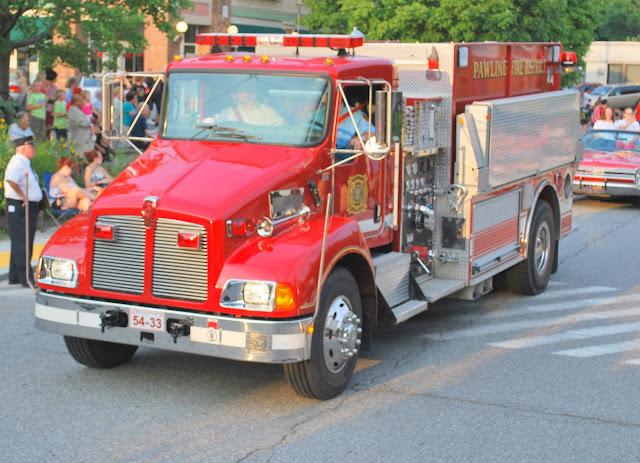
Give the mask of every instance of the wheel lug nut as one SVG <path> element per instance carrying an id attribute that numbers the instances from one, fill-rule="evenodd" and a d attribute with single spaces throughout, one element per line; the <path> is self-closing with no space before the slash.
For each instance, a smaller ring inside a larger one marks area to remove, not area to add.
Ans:
<path id="1" fill-rule="evenodd" d="M 357 333 L 360 334 L 362 333 L 362 328 L 357 328 Z"/>
<path id="2" fill-rule="evenodd" d="M 359 339 L 356 340 L 356 344 L 357 346 L 361 345 L 361 340 Z"/>
<path id="3" fill-rule="evenodd" d="M 353 355 L 358 353 L 358 349 L 353 349 L 352 354 Z"/>

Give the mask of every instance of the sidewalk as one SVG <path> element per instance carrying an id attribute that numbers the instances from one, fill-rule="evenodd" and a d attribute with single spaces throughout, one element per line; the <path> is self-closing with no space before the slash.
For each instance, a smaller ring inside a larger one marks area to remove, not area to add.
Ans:
<path id="1" fill-rule="evenodd" d="M 9 237 L 5 239 L 0 240 L 0 281 L 4 281 L 8 279 L 10 256 L 10 242 Z M 57 229 L 57 227 L 49 227 L 43 233 L 38 229 L 36 232 L 36 236 L 34 242 L 34 246 L 32 260 L 32 265 L 37 265 L 40 253 L 44 245 Z"/>

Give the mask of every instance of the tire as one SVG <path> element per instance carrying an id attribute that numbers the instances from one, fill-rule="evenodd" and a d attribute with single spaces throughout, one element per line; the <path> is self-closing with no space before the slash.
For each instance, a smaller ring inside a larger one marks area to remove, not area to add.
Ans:
<path id="1" fill-rule="evenodd" d="M 321 291 L 320 305 L 312 338 L 311 358 L 307 361 L 283 365 L 286 379 L 297 393 L 306 397 L 324 400 L 337 396 L 345 389 L 353 374 L 362 335 L 361 325 L 362 313 L 361 299 L 357 283 L 351 273 L 345 269 L 338 267 L 331 272 Z M 344 333 L 341 341 L 334 335 L 338 330 Z"/>
<path id="2" fill-rule="evenodd" d="M 556 240 L 554 221 L 551 208 L 546 201 L 540 201 L 537 205 L 534 213 L 529 237 L 527 259 L 507 271 L 507 281 L 510 288 L 517 293 L 527 295 L 533 295 L 541 293 L 547 287 L 554 265 L 556 250 L 555 244 Z"/>
<path id="3" fill-rule="evenodd" d="M 112 368 L 127 362 L 131 359 L 139 346 L 134 346 L 74 337 L 64 336 L 64 340 L 68 351 L 75 360 L 79 363 L 92 368 Z"/>

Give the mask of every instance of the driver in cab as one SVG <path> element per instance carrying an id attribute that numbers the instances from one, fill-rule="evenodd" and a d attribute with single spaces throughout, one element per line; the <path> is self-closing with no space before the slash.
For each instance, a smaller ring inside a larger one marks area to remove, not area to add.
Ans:
<path id="1" fill-rule="evenodd" d="M 201 123 L 210 124 L 216 124 L 228 121 L 263 126 L 279 126 L 285 124 L 285 122 L 281 115 L 273 108 L 257 101 L 256 95 L 258 90 L 258 85 L 252 80 L 244 82 L 233 90 L 232 96 L 235 103 L 234 105 L 226 108 L 216 115 L 203 118 Z"/>

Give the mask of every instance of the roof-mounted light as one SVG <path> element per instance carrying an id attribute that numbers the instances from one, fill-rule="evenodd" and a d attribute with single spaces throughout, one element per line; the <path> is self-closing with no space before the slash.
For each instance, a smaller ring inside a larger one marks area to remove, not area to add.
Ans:
<path id="1" fill-rule="evenodd" d="M 293 47 L 317 47 L 337 49 L 344 48 L 355 48 L 364 45 L 364 37 L 360 36 L 346 35 L 302 34 L 239 34 L 217 33 L 204 33 L 196 35 L 196 44 L 200 45 L 221 46 L 255 47 L 262 45 L 275 45 Z"/>

